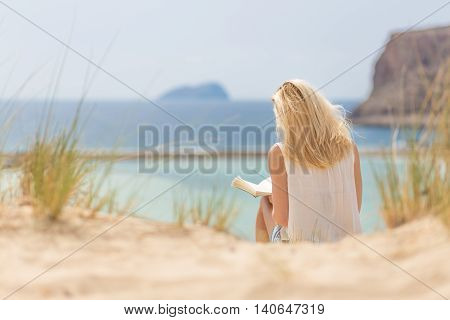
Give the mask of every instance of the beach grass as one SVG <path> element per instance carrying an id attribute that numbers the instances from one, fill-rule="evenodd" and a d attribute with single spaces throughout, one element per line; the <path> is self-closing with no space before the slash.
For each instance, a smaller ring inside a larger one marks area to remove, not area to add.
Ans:
<path id="1" fill-rule="evenodd" d="M 103 160 L 95 160 L 94 168 L 92 171 L 86 178 L 80 188 L 77 192 L 73 202 L 74 206 L 86 210 L 90 217 L 94 217 L 100 213 L 104 213 L 118 215 L 126 214 L 134 204 L 138 193 L 135 191 L 129 195 L 120 197 L 119 191 L 119 187 L 111 185 L 111 176 L 114 164 L 113 160 Z M 117 200 L 122 197 L 122 201 Z"/>
<path id="2" fill-rule="evenodd" d="M 43 217 L 49 220 L 57 220 L 63 212 L 65 207 L 72 206 L 85 210 L 91 218 L 101 211 L 120 214 L 126 211 L 131 204 L 131 198 L 122 205 L 118 205 L 118 193 L 116 189 L 105 190 L 106 183 L 111 173 L 113 165 L 113 160 L 98 160 L 84 156 L 79 146 L 80 136 L 79 113 L 77 113 L 68 127 L 51 132 L 48 125 L 45 126 L 36 133 L 36 137 L 22 157 L 21 163 L 19 167 L 20 175 L 20 188 L 23 198 L 32 205 L 33 211 L 37 217 Z"/>
<path id="3" fill-rule="evenodd" d="M 239 213 L 239 209 L 236 200 L 227 196 L 226 192 L 213 188 L 212 192 L 207 194 L 191 194 L 183 196 L 175 195 L 173 199 L 173 209 L 174 219 L 179 226 L 181 227 L 189 223 L 211 227 L 218 231 L 229 232 Z"/>
<path id="4" fill-rule="evenodd" d="M 116 156 L 113 150 L 107 158 L 93 158 L 88 152 L 80 149 L 80 140 L 86 119 L 81 119 L 80 114 L 87 97 L 99 70 L 91 72 L 88 66 L 80 97 L 76 103 L 77 110 L 70 123 L 54 123 L 52 115 L 57 95 L 65 68 L 68 51 L 66 47 L 60 62 L 55 65 L 54 73 L 50 81 L 45 102 L 46 112 L 43 113 L 34 139 L 29 141 L 27 149 L 18 157 L 14 157 L 19 163 L 17 167 L 19 174 L 19 189 L 23 202 L 30 203 L 36 216 L 46 218 L 51 221 L 56 220 L 60 217 L 66 207 L 75 207 L 88 211 L 90 216 L 94 216 L 100 211 L 119 214 L 127 210 L 132 201 L 131 196 L 124 205 L 118 206 L 118 192 L 114 189 L 106 190 L 105 185 L 111 173 Z M 109 50 L 109 48 L 104 54 L 99 63 L 103 62 Z M 16 98 L 22 91 L 18 91 Z"/>
<path id="5" fill-rule="evenodd" d="M 427 84 L 427 94 L 425 100 L 422 104 L 421 111 L 417 116 L 426 121 L 416 121 L 417 125 L 407 128 L 396 128 L 394 132 L 406 132 L 407 136 L 406 143 L 400 155 L 395 136 L 393 139 L 392 150 L 384 156 L 385 160 L 383 171 L 374 170 L 375 178 L 381 197 L 381 214 L 387 227 L 391 228 L 396 227 L 413 220 L 429 215 L 439 216 L 450 227 L 450 134 L 449 130 L 450 124 L 450 74 L 448 64 L 438 72 L 436 77 L 432 82 Z"/>
<path id="6" fill-rule="evenodd" d="M 78 148 L 79 135 L 77 131 L 78 121 L 78 117 L 75 117 L 68 129 L 63 129 L 59 132 L 53 135 L 49 133 L 48 127 L 38 132 L 34 140 L 26 153 L 25 153 L 21 167 L 21 178 L 20 185 L 24 197 L 30 200 L 35 212 L 37 216 L 44 216 L 52 220 L 58 219 L 63 209 L 77 193 L 86 178 L 93 171 L 93 166 L 91 162 L 81 157 Z"/>

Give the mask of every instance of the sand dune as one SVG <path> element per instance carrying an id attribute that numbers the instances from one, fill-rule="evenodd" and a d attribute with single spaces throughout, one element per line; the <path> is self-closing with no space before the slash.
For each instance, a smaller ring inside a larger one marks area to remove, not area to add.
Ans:
<path id="1" fill-rule="evenodd" d="M 63 261 L 34 281 L 8 298 L 15 299 L 368 299 L 438 299 L 443 297 L 425 285 L 450 298 L 450 240 L 448 232 L 437 220 L 425 219 L 394 230 L 371 235 L 358 236 L 365 245 L 349 237 L 338 243 L 315 245 L 304 243 L 293 245 L 264 245 L 246 242 L 204 227 L 194 226 L 184 229 L 166 224 L 129 218 Z M 121 218 L 101 217 L 93 219 L 83 219 L 71 213 L 71 217 L 49 227 L 30 218 L 30 207 L 2 208 L 0 215 L 0 296 L 4 297 L 72 252 Z M 371 247 L 410 273 L 409 275 L 367 247 Z"/>

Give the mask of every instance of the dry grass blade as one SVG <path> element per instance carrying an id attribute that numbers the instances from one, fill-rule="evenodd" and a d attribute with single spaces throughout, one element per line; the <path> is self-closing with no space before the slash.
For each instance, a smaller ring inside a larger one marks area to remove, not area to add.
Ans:
<path id="1" fill-rule="evenodd" d="M 198 224 L 214 228 L 219 231 L 229 232 L 238 215 L 239 211 L 236 202 L 234 198 L 228 198 L 225 192 L 221 192 L 215 188 L 214 188 L 211 193 L 191 195 L 187 197 L 174 196 L 173 203 L 173 210 L 175 220 L 179 226 L 183 226 L 188 223 Z"/>
<path id="2" fill-rule="evenodd" d="M 30 201 L 37 216 L 55 220 L 59 218 L 66 206 L 73 206 L 85 210 L 91 217 L 102 211 L 120 214 L 125 212 L 131 205 L 133 199 L 130 197 L 123 206 L 119 207 L 117 199 L 118 195 L 117 190 L 104 190 L 111 173 L 113 162 L 106 160 L 94 160 L 84 155 L 79 148 L 78 112 L 68 130 L 63 129 L 51 135 L 47 127 L 36 135 L 35 140 L 25 155 L 21 167 L 21 175 L 20 184 L 23 196 Z"/>
<path id="3" fill-rule="evenodd" d="M 38 133 L 35 140 L 26 154 L 24 158 L 21 170 L 22 172 L 21 187 L 24 196 L 29 198 L 34 208 L 34 212 L 40 216 L 44 216 L 52 220 L 57 219 L 63 209 L 80 188 L 82 184 L 87 177 L 93 170 L 93 163 L 82 157 L 78 149 L 78 145 L 79 137 L 77 132 L 78 118 L 78 114 L 72 122 L 68 131 L 64 129 L 52 136 L 46 131 L 42 134 Z"/>
<path id="4" fill-rule="evenodd" d="M 418 122 L 409 128 L 403 128 L 402 132 L 407 134 L 406 145 L 400 157 L 395 142 L 392 151 L 385 158 L 384 173 L 375 171 L 375 176 L 382 203 L 381 211 L 386 225 L 391 228 L 430 214 L 442 217 L 445 222 L 450 225 L 450 164 L 450 134 L 449 130 L 450 122 L 449 118 L 450 110 L 450 60 L 437 74 L 436 78 L 432 82 L 432 87 L 426 89 L 428 93 L 423 104 L 420 117 L 423 121 Z"/>

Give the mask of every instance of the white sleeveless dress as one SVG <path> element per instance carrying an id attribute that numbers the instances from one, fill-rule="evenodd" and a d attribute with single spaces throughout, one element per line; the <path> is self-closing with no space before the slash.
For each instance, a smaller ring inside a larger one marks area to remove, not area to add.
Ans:
<path id="1" fill-rule="evenodd" d="M 303 241 L 321 242 L 336 241 L 349 234 L 359 233 L 361 229 L 354 176 L 354 156 L 353 151 L 347 156 L 334 166 L 327 169 L 303 168 L 290 162 L 285 156 L 284 158 L 288 181 L 289 205 L 289 216 L 287 234 L 290 242 Z M 283 150 L 282 145 L 278 145 Z"/>

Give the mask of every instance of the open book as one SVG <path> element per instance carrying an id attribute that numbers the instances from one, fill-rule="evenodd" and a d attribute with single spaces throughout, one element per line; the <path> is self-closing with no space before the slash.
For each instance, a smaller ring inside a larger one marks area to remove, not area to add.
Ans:
<path id="1" fill-rule="evenodd" d="M 255 184 L 247 181 L 238 176 L 238 177 L 234 178 L 231 184 L 234 187 L 242 190 L 254 196 L 255 197 L 271 195 L 272 193 L 272 183 L 270 177 L 262 181 L 258 184 Z"/>

